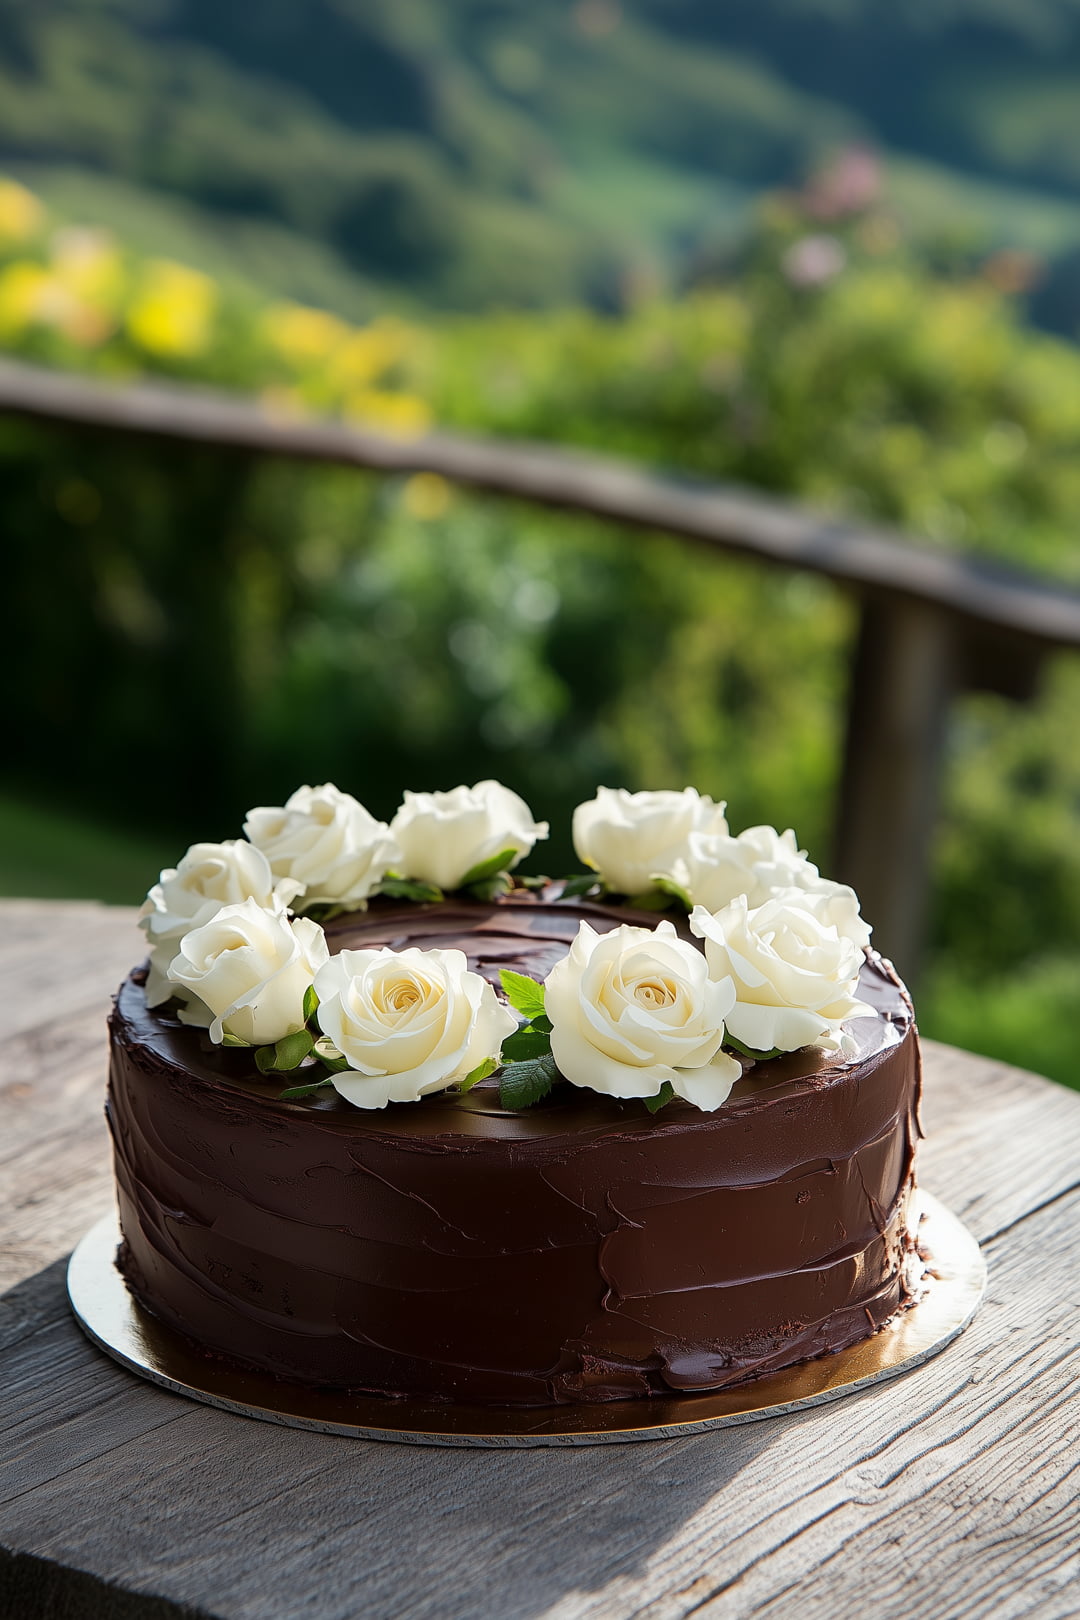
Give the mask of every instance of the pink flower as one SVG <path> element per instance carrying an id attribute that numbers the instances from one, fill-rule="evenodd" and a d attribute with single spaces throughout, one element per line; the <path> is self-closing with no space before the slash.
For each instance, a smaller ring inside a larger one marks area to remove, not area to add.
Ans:
<path id="1" fill-rule="evenodd" d="M 821 285 L 831 280 L 845 268 L 847 257 L 843 244 L 834 236 L 821 234 L 805 236 L 795 241 L 786 251 L 781 262 L 784 274 L 792 285 L 802 287 Z"/>

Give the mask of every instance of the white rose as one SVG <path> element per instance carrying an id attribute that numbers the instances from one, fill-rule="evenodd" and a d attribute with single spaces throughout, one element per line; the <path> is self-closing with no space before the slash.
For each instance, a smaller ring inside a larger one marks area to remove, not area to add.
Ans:
<path id="1" fill-rule="evenodd" d="M 208 1027 L 213 1041 L 220 1044 L 226 1034 L 254 1046 L 270 1045 L 305 1026 L 303 1002 L 318 970 L 329 956 L 323 931 L 312 919 L 289 920 L 283 913 L 266 910 L 250 899 L 221 909 L 209 922 L 184 936 L 180 951 L 169 966 L 169 980 L 198 999 L 196 1004 L 180 1012 L 181 1021 Z"/>
<path id="2" fill-rule="evenodd" d="M 799 886 L 801 880 L 818 880 L 818 870 L 798 848 L 794 832 L 790 828 L 782 834 L 769 825 L 750 827 L 737 836 L 691 834 L 686 863 L 688 873 L 687 888 L 693 903 L 704 905 L 709 911 L 718 911 L 738 895 L 744 894 L 752 908 L 763 903 L 778 889 Z"/>
<path id="3" fill-rule="evenodd" d="M 861 948 L 869 943 L 871 929 L 860 916 L 858 899 L 853 889 L 821 876 L 818 867 L 799 849 L 792 829 L 782 832 L 763 824 L 745 830 L 736 837 L 691 834 L 684 885 L 693 903 L 715 913 L 743 894 L 752 910 L 769 899 L 796 889 L 816 898 L 813 909 L 822 921 L 837 927 L 839 933 Z"/>
<path id="4" fill-rule="evenodd" d="M 405 877 L 433 883 L 443 889 L 456 889 L 472 869 L 508 850 L 515 852 L 506 867 L 511 870 L 538 840 L 548 838 L 548 823 L 534 823 L 531 811 L 521 798 L 494 780 L 485 780 L 472 787 L 459 786 L 448 792 L 421 793 L 407 792 L 389 828 L 402 851 L 402 872 Z"/>
<path id="5" fill-rule="evenodd" d="M 685 864 L 692 833 L 714 836 L 726 835 L 725 806 L 700 795 L 695 789 L 632 793 L 626 790 L 600 787 L 594 799 L 578 805 L 573 814 L 573 843 L 580 860 L 598 872 L 610 890 L 634 895 L 648 889 L 657 875 L 671 876 L 680 883 L 685 881 Z"/>
<path id="6" fill-rule="evenodd" d="M 808 909 L 827 927 L 834 927 L 841 938 L 848 940 L 861 952 L 869 943 L 872 930 L 862 917 L 858 897 L 851 887 L 819 876 L 816 881 L 802 880 L 788 889 L 778 888 L 772 898 L 787 899 Z"/>
<path id="7" fill-rule="evenodd" d="M 734 984 L 711 976 L 703 952 L 678 937 L 672 924 L 664 920 L 655 930 L 623 925 L 601 936 L 583 921 L 570 954 L 550 971 L 545 984 L 545 1010 L 552 1023 L 551 1046 L 556 1066 L 570 1083 L 617 1097 L 654 1097 L 667 1081 L 677 1094 L 706 1112 L 718 1108 L 742 1073 L 740 1063 L 721 1051 L 727 1014 L 734 1001 Z"/>
<path id="8" fill-rule="evenodd" d="M 256 807 L 249 812 L 243 828 L 249 840 L 267 856 L 274 874 L 291 879 L 302 886 L 305 907 L 315 904 L 335 904 L 359 909 L 390 869 L 396 867 L 401 856 L 386 824 L 376 820 L 355 798 L 337 789 L 332 783 L 313 788 L 305 785 L 294 792 L 283 807 Z"/>
<path id="9" fill-rule="evenodd" d="M 674 862 L 666 874 L 680 882 L 693 903 L 703 905 L 710 911 L 719 910 L 738 895 L 746 895 L 752 904 L 761 904 L 769 895 L 769 886 L 755 873 L 753 851 L 739 838 L 727 834 L 713 835 L 691 834 L 688 847 L 682 860 Z"/>
<path id="10" fill-rule="evenodd" d="M 287 879 L 276 881 L 263 854 L 249 843 L 239 839 L 216 843 L 192 844 L 175 868 L 162 870 L 158 882 L 149 891 L 138 919 L 151 949 L 146 998 L 148 1007 L 158 1006 L 176 992 L 167 977 L 167 967 L 177 953 L 183 936 L 209 921 L 224 906 L 253 898 L 261 908 L 284 911 L 303 887 Z"/>
<path id="11" fill-rule="evenodd" d="M 485 1059 L 497 1057 L 504 1039 L 518 1028 L 516 1016 L 498 1001 L 490 984 L 470 969 L 462 951 L 406 949 L 398 952 L 385 948 L 377 950 L 344 950 L 324 965 L 315 978 L 320 1026 L 352 1067 L 331 1077 L 338 1093 L 360 1108 L 383 1108 L 390 1102 L 412 1102 L 464 1078 Z"/>
<path id="12" fill-rule="evenodd" d="M 698 905 L 690 916 L 690 928 L 705 941 L 705 954 L 713 977 L 733 979 L 737 999 L 727 1017 L 727 1033 L 754 1051 L 792 1051 L 810 1045 L 833 1051 L 845 1049 L 841 1026 L 847 1020 L 871 1014 L 874 1010 L 854 997 L 864 953 L 823 919 L 801 893 L 791 889 L 753 909 L 741 895 L 715 915 Z"/>

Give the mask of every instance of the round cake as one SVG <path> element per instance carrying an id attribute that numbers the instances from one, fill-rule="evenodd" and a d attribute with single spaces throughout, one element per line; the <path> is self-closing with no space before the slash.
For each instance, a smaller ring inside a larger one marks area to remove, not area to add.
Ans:
<path id="1" fill-rule="evenodd" d="M 496 1080 L 374 1110 L 356 1109 L 330 1088 L 296 1100 L 279 1100 L 289 1078 L 261 1074 L 250 1054 L 217 1044 L 144 996 L 145 968 L 127 979 L 112 1014 L 109 1103 L 123 1239 L 118 1264 L 138 1302 L 207 1353 L 308 1385 L 473 1404 L 539 1406 L 719 1389 L 858 1342 L 907 1304 L 915 1240 L 907 1219 L 918 1127 L 920 1064 L 911 1001 L 889 964 L 867 949 L 857 994 L 876 1011 L 851 1022 L 844 1056 L 807 1048 L 745 1066 L 724 1106 L 706 1113 L 677 1098 L 653 1115 L 641 1103 L 561 1084 L 540 1105 L 514 1112 L 503 1106 Z M 599 934 L 626 923 L 656 927 L 656 913 L 517 890 L 488 902 L 454 896 L 434 905 L 380 898 L 325 927 L 330 950 L 453 946 L 494 986 L 506 967 L 540 980 L 570 949 L 583 919 Z"/>

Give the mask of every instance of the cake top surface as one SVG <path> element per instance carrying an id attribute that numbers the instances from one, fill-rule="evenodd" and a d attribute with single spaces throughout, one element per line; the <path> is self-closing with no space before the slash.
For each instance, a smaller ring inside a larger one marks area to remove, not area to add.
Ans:
<path id="1" fill-rule="evenodd" d="M 284 1078 L 270 1100 L 332 1121 L 344 1103 L 365 1112 L 429 1102 L 407 1134 L 429 1134 L 441 1103 L 444 1128 L 472 1129 L 491 1113 L 494 1074 L 501 1121 L 538 1105 L 567 1106 L 562 1084 L 601 1098 L 599 1117 L 630 1101 L 650 1120 L 675 1101 L 704 1113 L 752 1108 L 762 1083 L 818 1086 L 874 1054 L 911 1012 L 881 1013 L 890 970 L 869 964 L 870 929 L 853 889 L 821 874 L 789 830 L 757 825 L 732 834 L 723 805 L 693 789 L 637 792 L 602 787 L 572 814 L 573 843 L 585 871 L 560 879 L 519 875 L 518 865 L 549 832 L 517 794 L 492 780 L 443 792 L 406 794 L 391 823 L 382 823 L 334 784 L 298 788 L 283 805 L 255 807 L 244 821 L 245 838 L 195 845 L 151 887 L 139 919 L 151 951 L 142 984 L 146 1008 L 165 1010 L 148 1031 L 179 1025 L 207 1032 L 178 1048 L 242 1090 Z"/>
<path id="2" fill-rule="evenodd" d="M 296 1119 L 306 1115 L 326 1128 L 421 1140 L 442 1138 L 534 1140 L 615 1130 L 632 1132 L 685 1127 L 714 1118 L 675 1098 L 658 1118 L 647 1113 L 636 1099 L 621 1099 L 570 1086 L 559 1086 L 541 1107 L 514 1111 L 500 1103 L 498 1081 L 487 1078 L 461 1096 L 444 1090 L 425 1097 L 419 1107 L 399 1103 L 378 1111 L 357 1110 L 330 1088 L 296 1101 L 279 1099 L 288 1077 L 260 1075 L 250 1053 L 215 1045 L 205 1031 L 183 1025 L 168 1008 L 147 1009 L 138 971 L 121 989 L 116 1037 L 141 1048 L 143 1062 L 197 1079 L 216 1100 L 248 1098 Z M 346 950 L 454 949 L 464 952 L 470 968 L 497 988 L 504 968 L 541 980 L 568 953 L 583 921 L 599 934 L 627 925 L 656 928 L 658 914 L 580 898 L 559 899 L 557 883 L 540 893 L 517 890 L 488 902 L 457 896 L 427 905 L 376 897 L 366 911 L 349 913 L 326 924 L 326 936 L 331 955 Z M 859 998 L 877 1014 L 851 1023 L 849 1049 L 843 1056 L 809 1047 L 756 1063 L 747 1061 L 722 1110 L 731 1119 L 779 1106 L 834 1083 L 856 1066 L 874 1062 L 900 1043 L 914 1024 L 910 999 L 889 963 L 868 950 L 858 985 Z M 685 919 L 675 924 L 682 938 L 693 939 Z"/>

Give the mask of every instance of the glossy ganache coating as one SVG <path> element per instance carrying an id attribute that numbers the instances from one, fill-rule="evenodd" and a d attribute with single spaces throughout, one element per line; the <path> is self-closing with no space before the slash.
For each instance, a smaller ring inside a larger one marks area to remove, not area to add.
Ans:
<path id="1" fill-rule="evenodd" d="M 749 1067 L 722 1108 L 708 1115 L 677 1099 L 654 1117 L 642 1106 L 561 1084 L 544 1104 L 518 1113 L 502 1109 L 496 1083 L 369 1112 L 353 1108 L 328 1089 L 305 1101 L 276 1100 L 286 1081 L 264 1079 L 242 1051 L 214 1049 L 205 1035 L 146 1008 L 138 971 L 122 986 L 113 1016 L 109 1105 L 123 1236 L 119 1265 L 139 1301 L 205 1350 L 313 1385 L 489 1404 L 542 1405 L 719 1388 L 863 1339 L 905 1303 L 903 1264 L 913 1245 L 905 1220 L 918 1127 L 919 1058 L 910 1001 L 887 963 L 868 955 L 858 994 L 879 1011 L 850 1025 L 860 1049 L 843 1063 L 808 1050 Z M 452 901 L 434 907 L 381 903 L 329 927 L 330 948 L 456 946 L 493 982 L 504 966 L 541 977 L 566 953 L 583 916 L 598 930 L 657 919 L 602 905 L 515 896 L 492 905 Z"/>

